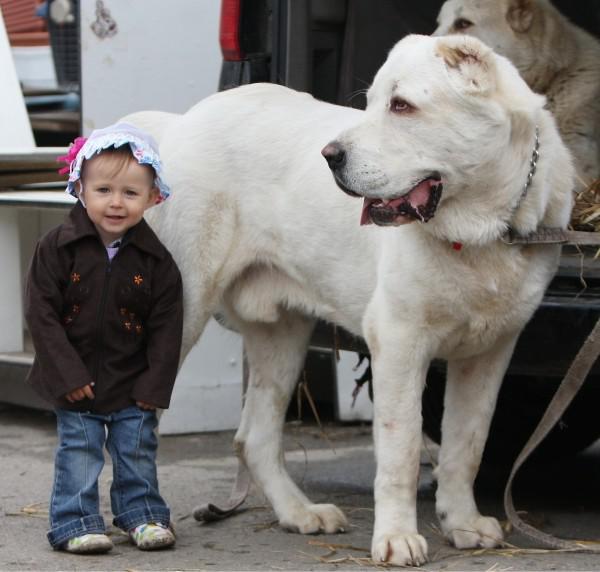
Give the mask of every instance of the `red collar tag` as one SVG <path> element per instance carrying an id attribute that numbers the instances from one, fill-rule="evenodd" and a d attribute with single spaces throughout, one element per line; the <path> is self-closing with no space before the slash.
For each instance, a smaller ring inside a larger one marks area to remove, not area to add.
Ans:
<path id="1" fill-rule="evenodd" d="M 455 251 L 459 251 L 462 249 L 463 245 L 462 243 L 458 242 L 452 242 L 452 247 Z"/>

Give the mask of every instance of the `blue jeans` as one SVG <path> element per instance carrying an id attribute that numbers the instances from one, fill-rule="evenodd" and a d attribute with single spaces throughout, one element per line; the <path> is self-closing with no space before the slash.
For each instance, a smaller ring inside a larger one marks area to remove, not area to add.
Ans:
<path id="1" fill-rule="evenodd" d="M 53 548 L 58 548 L 68 540 L 83 534 L 106 532 L 104 522 L 99 512 L 98 478 L 104 465 L 103 449 L 105 445 L 113 461 L 113 480 L 110 491 L 112 513 L 115 517 L 112 523 L 126 531 L 144 523 L 153 522 L 169 525 L 171 512 L 159 493 L 156 466 L 157 439 L 155 429 L 158 423 L 156 413 L 133 406 L 113 413 L 104 415 L 56 409 L 59 444 L 56 452 L 54 485 L 50 503 L 50 528 L 48 539 Z"/>

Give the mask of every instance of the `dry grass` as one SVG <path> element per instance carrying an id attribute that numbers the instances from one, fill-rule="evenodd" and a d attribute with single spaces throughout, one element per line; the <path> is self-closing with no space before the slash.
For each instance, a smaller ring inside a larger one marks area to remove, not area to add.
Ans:
<path id="1" fill-rule="evenodd" d="M 47 502 L 39 502 L 27 505 L 19 510 L 18 512 L 6 512 L 4 516 L 17 516 L 34 517 L 48 519 L 48 513 Z"/>
<path id="2" fill-rule="evenodd" d="M 309 556 L 321 563 L 326 564 L 352 564 L 362 568 L 372 567 L 375 568 L 388 568 L 392 565 L 385 563 L 376 563 L 369 556 L 362 557 L 358 557 L 351 554 L 344 554 L 340 555 L 338 551 L 352 551 L 369 554 L 370 550 L 366 548 L 354 546 L 349 544 L 337 544 L 328 542 L 324 542 L 316 540 L 311 540 L 307 543 L 312 546 L 322 547 L 328 550 L 326 554 L 319 556 L 302 552 L 303 555 Z"/>
<path id="3" fill-rule="evenodd" d="M 574 207 L 572 212 L 571 221 L 571 226 L 576 230 L 588 231 L 595 232 L 600 231 L 600 179 L 596 179 L 584 190 L 576 194 Z"/>

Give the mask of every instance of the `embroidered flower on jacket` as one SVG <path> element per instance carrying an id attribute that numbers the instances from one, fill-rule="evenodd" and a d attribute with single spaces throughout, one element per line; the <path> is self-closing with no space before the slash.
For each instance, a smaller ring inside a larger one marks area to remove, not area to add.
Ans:
<path id="1" fill-rule="evenodd" d="M 143 278 L 140 274 L 136 274 L 133 279 L 133 283 L 134 282 L 136 286 L 140 286 L 143 282 Z"/>
<path id="2" fill-rule="evenodd" d="M 71 273 L 71 280 L 73 283 L 77 283 L 80 282 L 80 278 L 81 278 L 80 274 L 76 272 L 72 272 L 74 273 Z"/>

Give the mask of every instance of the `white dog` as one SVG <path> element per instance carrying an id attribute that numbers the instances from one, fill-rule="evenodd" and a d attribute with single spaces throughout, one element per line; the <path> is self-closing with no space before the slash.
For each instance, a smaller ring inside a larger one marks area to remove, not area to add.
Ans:
<path id="1" fill-rule="evenodd" d="M 438 16 L 438 27 L 434 34 L 441 35 L 452 33 L 467 34 L 480 38 L 498 53 L 510 58 L 532 90 L 546 95 L 549 109 L 554 113 L 560 131 L 574 158 L 576 169 L 578 189 L 583 189 L 600 176 L 600 41 L 570 22 L 547 0 L 446 0 Z"/>
<path id="2" fill-rule="evenodd" d="M 503 537 L 496 519 L 479 514 L 472 491 L 498 390 L 519 333 L 539 303 L 559 260 L 558 246 L 508 246 L 500 239 L 509 226 L 524 235 L 540 226 L 565 227 L 569 218 L 573 171 L 570 160 L 542 96 L 534 95 L 511 64 L 474 38 L 409 36 L 397 44 L 374 80 L 364 112 L 315 101 L 312 97 L 276 85 L 250 85 L 210 97 L 180 117 L 144 112 L 128 119 L 161 135 L 161 152 L 174 196 L 150 215 L 151 223 L 175 257 L 184 275 L 185 309 L 184 355 L 199 337 L 209 316 L 221 305 L 244 338 L 250 372 L 249 386 L 235 445 L 239 455 L 271 503 L 282 526 L 302 533 L 335 532 L 347 527 L 346 517 L 335 505 L 311 503 L 289 477 L 283 462 L 282 431 L 286 408 L 298 378 L 315 321 L 321 317 L 367 338 L 374 362 L 376 481 L 372 559 L 400 565 L 418 565 L 426 561 L 427 543 L 417 530 L 416 493 L 421 437 L 421 396 L 428 364 L 436 356 L 448 359 L 448 381 L 438 474 L 437 511 L 444 534 L 458 547 L 495 546 Z M 531 162 L 538 146 L 540 158 L 530 186 Z M 348 193 L 364 197 L 364 203 L 344 195 L 333 181 Z"/>

